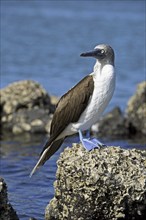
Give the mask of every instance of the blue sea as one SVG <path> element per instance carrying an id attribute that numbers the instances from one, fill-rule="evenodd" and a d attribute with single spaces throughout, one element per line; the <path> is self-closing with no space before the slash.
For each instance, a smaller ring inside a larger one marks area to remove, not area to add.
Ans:
<path id="1" fill-rule="evenodd" d="M 116 58 L 115 64 L 117 76 L 117 81 L 115 93 L 106 111 L 110 111 L 113 107 L 118 106 L 124 111 L 129 99 L 136 90 L 137 84 L 146 79 L 145 69 L 145 1 L 140 0 L 118 1 L 114 0 L 92 1 L 86 1 L 82 0 L 78 1 L 47 1 L 19 0 L 15 1 L 11 0 L 1 0 L 1 45 L 0 49 L 1 53 L 1 83 L 0 87 L 2 88 L 15 81 L 30 79 L 38 82 L 52 95 L 61 96 L 81 79 L 92 71 L 95 60 L 91 58 L 81 58 L 80 54 L 94 48 L 97 44 L 104 43 L 111 45 L 114 49 Z M 44 219 L 44 211 L 46 206 L 54 194 L 53 184 L 57 167 L 56 161 L 63 149 L 78 139 L 68 139 L 61 148 L 46 164 L 40 171 L 30 179 L 29 174 L 37 160 L 46 137 L 42 135 L 23 137 L 23 135 L 19 137 L 11 137 L 7 140 L 1 140 L 1 147 L 2 154 L 1 159 L 1 174 L 5 179 L 7 183 L 9 191 L 9 199 L 16 210 L 21 220 L 28 220 L 30 216 L 40 220 Z M 137 145 L 131 144 L 127 141 L 119 140 L 113 142 L 109 140 L 107 144 L 119 145 L 125 147 L 132 147 Z M 143 147 L 139 143 L 137 146 Z"/>

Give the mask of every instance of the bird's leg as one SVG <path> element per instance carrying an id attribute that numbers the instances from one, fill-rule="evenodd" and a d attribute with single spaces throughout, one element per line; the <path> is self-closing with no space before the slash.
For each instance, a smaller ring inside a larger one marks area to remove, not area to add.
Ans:
<path id="1" fill-rule="evenodd" d="M 102 145 L 106 146 L 97 139 L 95 138 L 90 138 L 90 132 L 89 128 L 86 132 L 86 138 L 90 140 L 91 142 L 93 139 L 93 143 L 99 144 L 97 145 L 99 146 L 104 146 Z"/>
<path id="2" fill-rule="evenodd" d="M 86 138 L 88 138 L 89 140 L 90 136 L 90 131 L 89 128 L 86 132 Z"/>
<path id="3" fill-rule="evenodd" d="M 99 145 L 97 146 L 103 146 L 105 144 L 102 144 L 99 140 L 95 138 L 91 138 L 90 135 L 90 131 L 89 128 L 86 132 L 86 138 L 91 141 L 93 141 L 94 145 L 95 143 Z"/>
<path id="4" fill-rule="evenodd" d="M 90 137 L 90 131 L 88 128 L 86 135 L 87 138 L 91 140 L 89 141 L 91 141 L 95 144 L 96 143 L 100 149 L 101 146 L 102 147 L 106 147 L 106 145 L 101 142 L 96 138 L 95 137 L 91 138 Z"/>
<path id="5" fill-rule="evenodd" d="M 82 132 L 80 130 L 78 131 L 79 133 L 79 138 L 84 148 L 89 151 L 95 148 L 98 148 L 98 146 L 96 142 L 94 141 L 89 140 L 91 139 L 87 139 L 83 138 Z"/>
<path id="6" fill-rule="evenodd" d="M 89 151 L 95 148 L 105 147 L 107 145 L 102 144 L 100 141 L 95 138 L 90 138 L 92 139 L 88 138 L 88 139 L 83 138 L 82 132 L 80 130 L 78 131 L 79 133 L 79 138 L 81 142 L 85 149 Z"/>

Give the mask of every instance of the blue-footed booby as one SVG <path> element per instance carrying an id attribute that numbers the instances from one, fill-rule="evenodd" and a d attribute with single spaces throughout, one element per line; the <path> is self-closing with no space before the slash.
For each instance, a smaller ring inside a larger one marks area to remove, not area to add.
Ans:
<path id="1" fill-rule="evenodd" d="M 114 57 L 114 51 L 109 45 L 103 44 L 98 45 L 91 51 L 83 53 L 79 56 L 86 57 L 94 57 L 96 60 L 96 62 L 92 73 L 91 73 L 85 77 L 78 83 L 66 93 L 61 97 L 58 103 L 52 120 L 50 132 L 50 138 L 46 143 L 40 155 L 40 157 L 37 163 L 31 172 L 30 176 L 52 156 L 59 148 L 63 142 L 66 137 L 74 134 L 79 132 L 79 137 L 81 142 L 86 149 L 90 150 L 95 147 L 101 146 L 103 144 L 95 139 L 84 139 L 82 135 L 82 131 L 88 130 L 91 126 L 99 120 L 99 118 L 105 109 L 113 95 L 115 87 L 115 82 Z"/>

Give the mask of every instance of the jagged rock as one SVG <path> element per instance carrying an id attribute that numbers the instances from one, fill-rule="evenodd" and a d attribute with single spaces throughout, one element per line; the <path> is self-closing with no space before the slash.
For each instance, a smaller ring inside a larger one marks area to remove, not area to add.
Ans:
<path id="1" fill-rule="evenodd" d="M 71 220 L 91 220 L 95 219 L 100 220 L 142 220 L 146 219 L 146 151 L 142 151 L 134 149 L 130 150 L 125 150 L 118 147 L 110 147 L 91 150 L 93 151 L 88 152 L 79 144 L 73 144 L 73 148 L 66 148 L 57 162 L 58 168 L 56 175 L 57 180 L 54 182 L 55 192 L 54 198 L 50 202 L 46 209 L 45 218 L 47 220 L 60 220 L 64 219 Z"/>
<path id="2" fill-rule="evenodd" d="M 129 127 L 134 133 L 134 134 L 139 133 L 146 135 L 146 81 L 143 82 L 139 84 L 138 84 L 136 92 L 130 99 L 128 102 L 127 110 L 126 110 Z"/>
<path id="3" fill-rule="evenodd" d="M 23 80 L 25 81 L 21 81 L 13 83 L 8 86 L 0 91 L 1 99 L 0 104 L 2 129 L 5 130 L 5 129 L 11 131 L 15 134 L 19 134 L 23 132 L 30 132 L 34 133 L 47 132 L 45 127 L 50 119 L 50 114 L 54 112 L 54 107 L 50 101 L 50 97 L 46 91 L 36 82 L 29 80 Z"/>
<path id="4" fill-rule="evenodd" d="M 15 211 L 11 205 L 8 201 L 7 192 L 7 188 L 6 183 L 5 183 L 3 178 L 0 177 L 0 220 L 19 220 L 19 219 Z"/>

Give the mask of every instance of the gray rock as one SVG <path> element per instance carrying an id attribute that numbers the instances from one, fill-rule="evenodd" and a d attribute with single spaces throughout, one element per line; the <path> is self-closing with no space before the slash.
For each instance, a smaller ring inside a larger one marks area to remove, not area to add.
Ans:
<path id="1" fill-rule="evenodd" d="M 15 134 L 19 134 L 23 132 L 33 132 L 31 133 L 47 132 L 45 128 L 45 127 L 50 119 L 50 115 L 54 111 L 54 107 L 50 101 L 50 97 L 46 91 L 37 83 L 33 81 L 29 80 L 23 80 L 25 81 L 21 81 L 13 83 L 8 86 L 0 91 L 1 99 L 0 103 L 2 127 L 3 131 L 8 130 L 14 133 Z"/>
<path id="2" fill-rule="evenodd" d="M 115 139 L 120 138 L 118 137 L 123 138 L 128 137 L 129 133 L 129 132 L 126 126 L 126 119 L 125 119 L 123 114 L 119 107 L 115 107 L 113 110 L 102 117 L 98 123 L 93 126 L 92 127 L 92 131 L 93 133 L 97 133 L 98 137 L 103 137 Z"/>
<path id="3" fill-rule="evenodd" d="M 73 144 L 73 148 L 66 148 L 57 162 L 58 168 L 56 175 L 57 179 L 54 184 L 55 190 L 55 196 L 50 202 L 46 209 L 45 216 L 45 220 L 78 220 L 91 220 L 95 219 L 100 220 L 139 220 L 146 219 L 146 151 L 142 151 L 134 149 L 130 150 L 125 150 L 118 147 L 110 147 L 91 150 L 93 151 L 87 152 L 80 144 Z"/>
<path id="4" fill-rule="evenodd" d="M 19 219 L 15 211 L 11 205 L 8 201 L 7 192 L 7 188 L 6 183 L 5 183 L 3 178 L 0 177 L 0 220 L 19 220 Z"/>
<path id="5" fill-rule="evenodd" d="M 126 110 L 129 127 L 134 133 L 134 134 L 138 133 L 141 134 L 146 135 L 146 81 L 142 82 L 143 83 L 138 84 L 136 92 L 130 99 L 128 102 L 128 105 Z"/>

